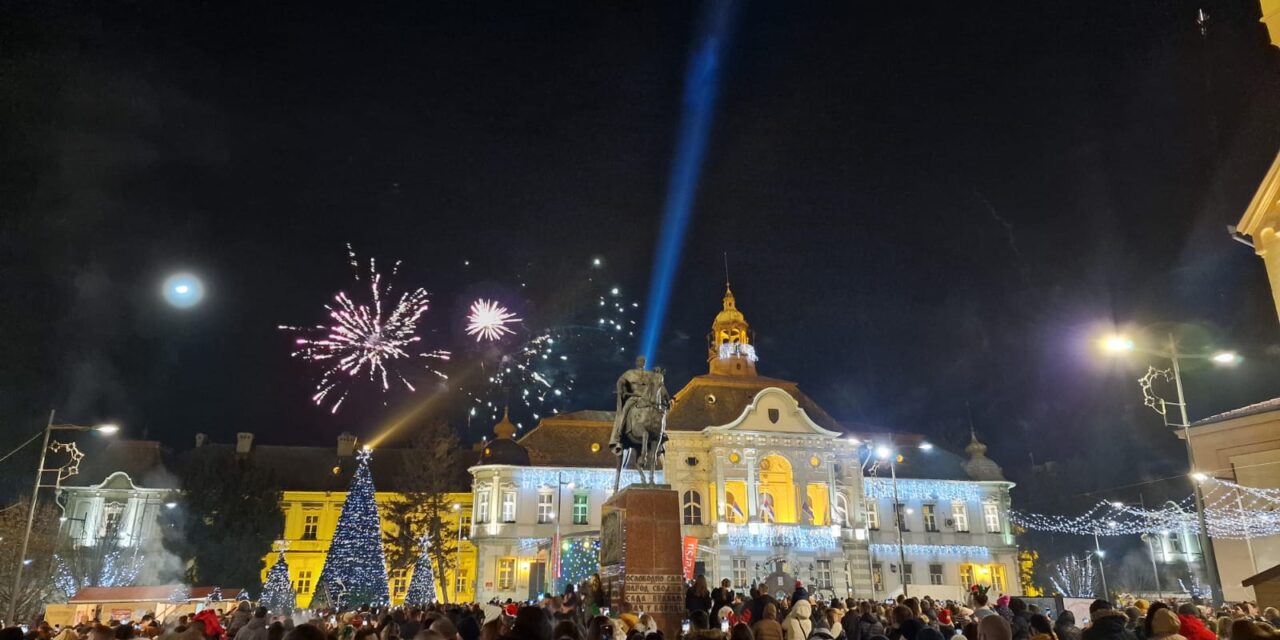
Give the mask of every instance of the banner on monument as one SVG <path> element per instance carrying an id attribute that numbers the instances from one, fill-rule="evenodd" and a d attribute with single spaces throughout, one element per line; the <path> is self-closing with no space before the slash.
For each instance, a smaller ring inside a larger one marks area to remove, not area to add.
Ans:
<path id="1" fill-rule="evenodd" d="M 682 551 L 682 565 L 684 576 L 686 580 L 694 580 L 694 575 L 695 564 L 697 553 L 697 547 L 698 539 L 694 536 L 685 536 L 683 540 Z"/>

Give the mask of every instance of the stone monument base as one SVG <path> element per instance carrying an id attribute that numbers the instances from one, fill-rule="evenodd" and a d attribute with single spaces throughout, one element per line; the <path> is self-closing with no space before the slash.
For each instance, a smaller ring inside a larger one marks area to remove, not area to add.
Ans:
<path id="1" fill-rule="evenodd" d="M 633 484 L 619 491 L 605 502 L 602 511 L 601 542 L 601 578 L 614 615 L 629 612 L 637 614 L 648 613 L 654 618 L 666 638 L 677 639 L 685 614 L 684 601 L 685 585 L 683 576 L 681 547 L 682 535 L 678 494 L 668 485 L 645 485 Z"/>

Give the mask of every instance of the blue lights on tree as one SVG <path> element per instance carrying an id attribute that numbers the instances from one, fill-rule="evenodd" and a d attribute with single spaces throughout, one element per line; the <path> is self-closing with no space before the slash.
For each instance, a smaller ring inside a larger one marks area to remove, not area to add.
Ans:
<path id="1" fill-rule="evenodd" d="M 283 550 L 281 550 L 277 561 L 268 572 L 267 578 L 263 588 L 262 595 L 259 605 L 266 607 L 272 614 L 290 615 L 296 607 L 296 595 L 290 579 L 289 571 Z"/>
<path id="2" fill-rule="evenodd" d="M 381 536 L 381 523 L 375 498 L 375 490 L 369 467 L 371 452 L 366 449 L 357 454 L 358 466 L 354 475 L 317 585 L 318 592 L 326 595 L 330 606 L 340 609 L 353 608 L 365 605 L 389 606 L 388 580 Z"/>
<path id="3" fill-rule="evenodd" d="M 414 565 L 409 587 L 405 599 L 405 604 L 422 606 L 436 602 L 437 598 L 435 583 L 435 578 L 430 555 L 430 541 L 425 536 L 421 542 L 421 551 Z"/>

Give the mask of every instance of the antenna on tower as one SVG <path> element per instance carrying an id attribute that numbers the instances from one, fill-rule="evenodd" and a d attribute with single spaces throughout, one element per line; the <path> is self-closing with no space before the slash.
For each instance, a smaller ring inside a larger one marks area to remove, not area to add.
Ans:
<path id="1" fill-rule="evenodd" d="M 730 283 L 729 270 L 727 255 L 727 251 L 723 252 L 724 269 L 725 271 L 726 287 L 728 287 Z"/>

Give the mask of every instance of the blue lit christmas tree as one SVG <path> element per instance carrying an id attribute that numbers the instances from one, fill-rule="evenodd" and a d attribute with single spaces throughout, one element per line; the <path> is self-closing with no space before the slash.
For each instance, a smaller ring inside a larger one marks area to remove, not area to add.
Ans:
<path id="1" fill-rule="evenodd" d="M 599 559 L 600 543 L 598 538 L 565 539 L 561 544 L 561 576 L 556 585 L 558 592 L 562 592 L 567 585 L 572 584 L 577 586 L 589 579 L 592 574 L 600 572 Z"/>
<path id="2" fill-rule="evenodd" d="M 356 608 L 364 605 L 389 606 L 388 581 L 381 535 L 381 524 L 375 497 L 375 490 L 369 468 L 370 450 L 365 449 L 357 454 L 358 466 L 354 475 L 317 585 L 319 593 L 326 594 L 329 606 L 339 609 Z"/>
<path id="3" fill-rule="evenodd" d="M 285 557 L 284 549 L 281 549 L 277 561 L 269 570 L 266 581 L 263 586 L 262 596 L 259 604 L 265 607 L 273 614 L 290 615 L 296 607 L 296 595 L 290 579 L 288 566 Z"/>
<path id="4" fill-rule="evenodd" d="M 424 536 L 421 543 L 421 551 L 415 562 L 410 583 L 405 600 L 405 605 L 416 605 L 420 606 L 434 603 L 437 599 L 435 584 L 435 579 L 429 552 L 429 538 Z"/>

